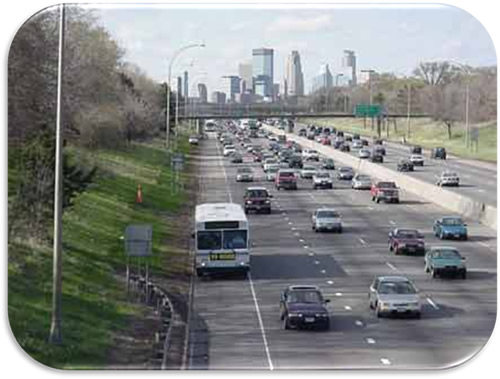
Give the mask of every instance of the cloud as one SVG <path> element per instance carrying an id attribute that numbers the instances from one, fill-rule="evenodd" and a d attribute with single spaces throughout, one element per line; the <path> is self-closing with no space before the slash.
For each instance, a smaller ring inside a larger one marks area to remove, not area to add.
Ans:
<path id="1" fill-rule="evenodd" d="M 277 19 L 273 22 L 267 28 L 269 32 L 313 32 L 318 31 L 330 25 L 332 21 L 331 15 L 318 15 L 316 16 L 308 17 L 288 16 L 284 16 Z"/>

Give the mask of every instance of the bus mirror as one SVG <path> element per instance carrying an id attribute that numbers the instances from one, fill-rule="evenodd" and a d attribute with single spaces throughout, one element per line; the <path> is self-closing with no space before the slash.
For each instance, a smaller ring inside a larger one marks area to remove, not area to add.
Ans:
<path id="1" fill-rule="evenodd" d="M 195 234 L 193 231 L 191 234 L 191 238 L 195 239 L 193 238 L 195 238 Z"/>

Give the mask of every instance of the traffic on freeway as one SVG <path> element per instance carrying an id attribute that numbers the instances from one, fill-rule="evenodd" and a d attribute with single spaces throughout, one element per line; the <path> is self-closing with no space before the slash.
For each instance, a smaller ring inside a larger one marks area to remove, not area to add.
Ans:
<path id="1" fill-rule="evenodd" d="M 454 184 L 447 186 L 448 189 L 491 205 L 496 206 L 497 200 L 497 178 L 496 165 L 490 163 L 471 161 L 448 155 L 444 148 L 435 152 L 423 150 L 420 146 L 398 144 L 393 142 L 387 142 L 382 139 L 362 137 L 367 145 L 362 146 L 362 141 L 360 136 L 347 135 L 343 137 L 335 136 L 338 132 L 334 126 L 328 127 L 323 127 L 312 124 L 296 123 L 294 130 L 295 134 L 306 137 L 311 141 L 329 145 L 329 141 L 334 141 L 332 148 L 341 149 L 349 146 L 349 151 L 344 151 L 362 159 L 372 159 L 374 155 L 381 158 L 377 162 L 389 168 L 408 173 L 414 177 L 430 183 L 441 183 L 442 174 L 454 174 L 459 181 L 458 185 Z M 382 154 L 375 154 L 379 148 L 383 149 Z M 403 169 L 402 160 L 406 165 Z"/>
<path id="2" fill-rule="evenodd" d="M 351 167 L 341 167 L 331 160 L 260 128 L 253 138 L 239 120 L 221 122 L 200 144 L 194 159 L 198 166 L 199 187 L 196 230 L 201 230 L 198 208 L 215 208 L 210 213 L 212 225 L 204 224 L 203 229 L 217 229 L 216 243 L 205 252 L 205 265 L 213 265 L 211 270 L 197 270 L 193 288 L 193 307 L 190 320 L 189 349 L 189 367 L 214 369 L 399 368 L 440 368 L 452 366 L 478 352 L 490 337 L 496 318 L 496 232 L 472 220 L 465 220 L 436 205 L 405 192 L 400 194 L 396 183 L 382 182 Z M 252 182 L 237 180 L 242 168 L 251 168 Z M 249 260 L 238 261 L 239 250 L 230 243 L 241 243 Z M 244 239 L 224 239 L 228 230 Z M 242 154 L 242 162 L 232 162 L 231 154 Z M 194 239 L 195 251 L 201 252 L 199 235 Z M 224 156 L 225 146 L 234 146 L 234 153 Z M 203 263 L 197 252 L 197 268 Z M 262 155 L 262 162 L 254 161 L 257 154 Z M 271 181 L 266 170 L 273 173 Z"/>

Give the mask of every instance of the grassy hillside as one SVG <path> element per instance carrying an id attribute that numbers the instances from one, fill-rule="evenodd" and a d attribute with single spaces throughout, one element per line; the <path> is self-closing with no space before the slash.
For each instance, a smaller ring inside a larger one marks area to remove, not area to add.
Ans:
<path id="1" fill-rule="evenodd" d="M 411 138 L 407 139 L 407 143 L 414 144 L 418 144 L 426 148 L 431 148 L 437 146 L 443 146 L 452 154 L 466 158 L 497 162 L 497 122 L 493 121 L 475 125 L 479 128 L 479 138 L 478 151 L 467 149 L 464 142 L 464 125 L 458 123 L 452 127 L 452 139 L 449 139 L 447 133 L 444 123 L 423 118 L 411 120 Z M 371 136 L 376 135 L 376 124 L 373 131 L 371 128 L 371 120 L 367 119 L 365 130 L 363 118 L 340 118 L 338 119 L 304 119 L 302 122 L 319 125 L 328 125 L 336 127 L 349 132 L 359 133 L 360 135 Z M 382 133 L 382 138 L 399 142 L 406 133 L 407 127 L 406 120 L 401 119 L 397 121 L 397 132 L 391 122 L 388 138 L 385 129 Z"/>
<path id="2" fill-rule="evenodd" d="M 92 153 L 100 168 L 97 180 L 90 188 L 75 199 L 74 206 L 65 212 L 63 220 L 63 274 L 62 323 L 63 343 L 58 346 L 48 344 L 51 311 L 52 253 L 51 246 L 24 240 L 9 240 L 8 281 L 8 310 L 9 320 L 14 336 L 25 351 L 36 360 L 49 366 L 61 368 L 95 368 L 106 364 L 106 352 L 111 346 L 113 333 L 125 328 L 127 318 L 142 311 L 137 306 L 126 302 L 124 288 L 118 278 L 123 273 L 125 263 L 124 244 L 121 238 L 127 225 L 133 223 L 147 223 L 153 226 L 153 250 L 152 271 L 159 274 L 175 249 L 167 244 L 172 238 L 171 221 L 187 196 L 183 193 L 172 194 L 170 185 L 171 173 L 162 144 L 158 143 L 136 144 L 123 151 L 100 151 Z M 142 185 L 144 203 L 139 205 L 135 203 L 138 183 Z M 184 140 L 180 145 L 180 149 L 186 151 L 190 148 Z"/>

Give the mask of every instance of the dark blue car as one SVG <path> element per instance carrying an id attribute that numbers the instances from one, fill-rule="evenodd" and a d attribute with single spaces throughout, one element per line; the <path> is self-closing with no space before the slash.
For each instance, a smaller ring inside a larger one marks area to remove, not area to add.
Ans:
<path id="1" fill-rule="evenodd" d="M 467 226 L 460 217 L 452 216 L 447 216 L 439 219 L 434 222 L 433 231 L 436 236 L 441 239 L 458 239 L 467 240 L 468 237 Z"/>

